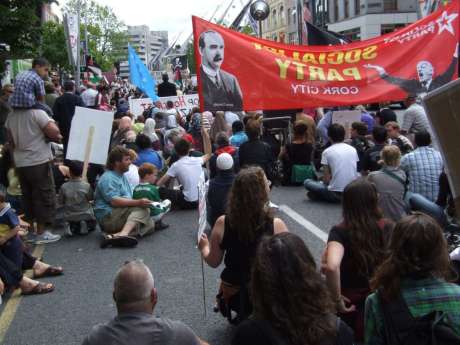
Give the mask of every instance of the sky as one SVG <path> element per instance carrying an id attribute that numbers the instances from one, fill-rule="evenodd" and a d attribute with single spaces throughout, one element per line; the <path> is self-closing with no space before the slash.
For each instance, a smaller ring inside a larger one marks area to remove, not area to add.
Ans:
<path id="1" fill-rule="evenodd" d="M 107 5 L 111 7 L 119 18 L 127 25 L 148 25 L 153 30 L 165 30 L 169 31 L 169 40 L 172 41 L 180 32 L 184 31 L 180 37 L 179 42 L 186 39 L 192 31 L 191 16 L 196 15 L 208 20 L 218 5 L 221 5 L 219 12 L 216 16 L 220 19 L 220 17 L 232 0 L 96 0 L 99 4 Z M 228 19 L 231 20 L 236 17 L 242 5 L 247 0 L 233 0 L 234 7 L 228 14 Z M 66 0 L 60 2 L 65 5 Z"/>

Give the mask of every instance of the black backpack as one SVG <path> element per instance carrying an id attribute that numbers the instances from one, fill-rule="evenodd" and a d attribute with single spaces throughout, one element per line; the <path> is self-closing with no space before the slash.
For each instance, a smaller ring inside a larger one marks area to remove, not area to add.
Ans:
<path id="1" fill-rule="evenodd" d="M 448 312 L 434 311 L 421 317 L 414 318 L 411 314 L 401 294 L 395 301 L 389 302 L 385 301 L 379 296 L 381 308 L 382 308 L 385 326 L 385 336 L 387 345 L 456 345 L 460 344 L 460 335 L 457 334 L 451 325 L 451 320 Z"/>

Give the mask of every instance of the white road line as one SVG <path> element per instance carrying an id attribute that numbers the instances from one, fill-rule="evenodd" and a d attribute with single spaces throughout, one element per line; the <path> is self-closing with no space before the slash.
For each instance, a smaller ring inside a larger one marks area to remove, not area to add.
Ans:
<path id="1" fill-rule="evenodd" d="M 279 209 L 282 211 L 291 218 L 325 243 L 326 243 L 329 235 L 315 225 L 303 217 L 298 213 L 286 205 L 280 205 Z"/>

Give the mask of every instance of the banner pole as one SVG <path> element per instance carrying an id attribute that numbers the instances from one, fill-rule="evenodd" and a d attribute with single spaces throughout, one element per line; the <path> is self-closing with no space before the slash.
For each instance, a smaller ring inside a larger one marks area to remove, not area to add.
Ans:
<path id="1" fill-rule="evenodd" d="M 204 268 L 204 260 L 202 256 L 201 257 L 201 263 L 202 279 L 202 283 L 203 301 L 204 319 L 208 318 L 207 317 L 206 299 L 205 281 Z"/>

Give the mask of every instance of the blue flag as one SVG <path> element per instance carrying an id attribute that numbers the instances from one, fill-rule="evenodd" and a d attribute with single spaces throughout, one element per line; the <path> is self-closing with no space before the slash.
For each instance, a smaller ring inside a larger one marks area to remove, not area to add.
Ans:
<path id="1" fill-rule="evenodd" d="M 142 91 L 150 98 L 154 101 L 158 101 L 158 97 L 155 91 L 156 84 L 154 80 L 150 74 L 147 68 L 142 61 L 138 56 L 133 48 L 128 44 L 128 57 L 129 61 L 130 75 L 131 83 L 136 86 Z"/>

